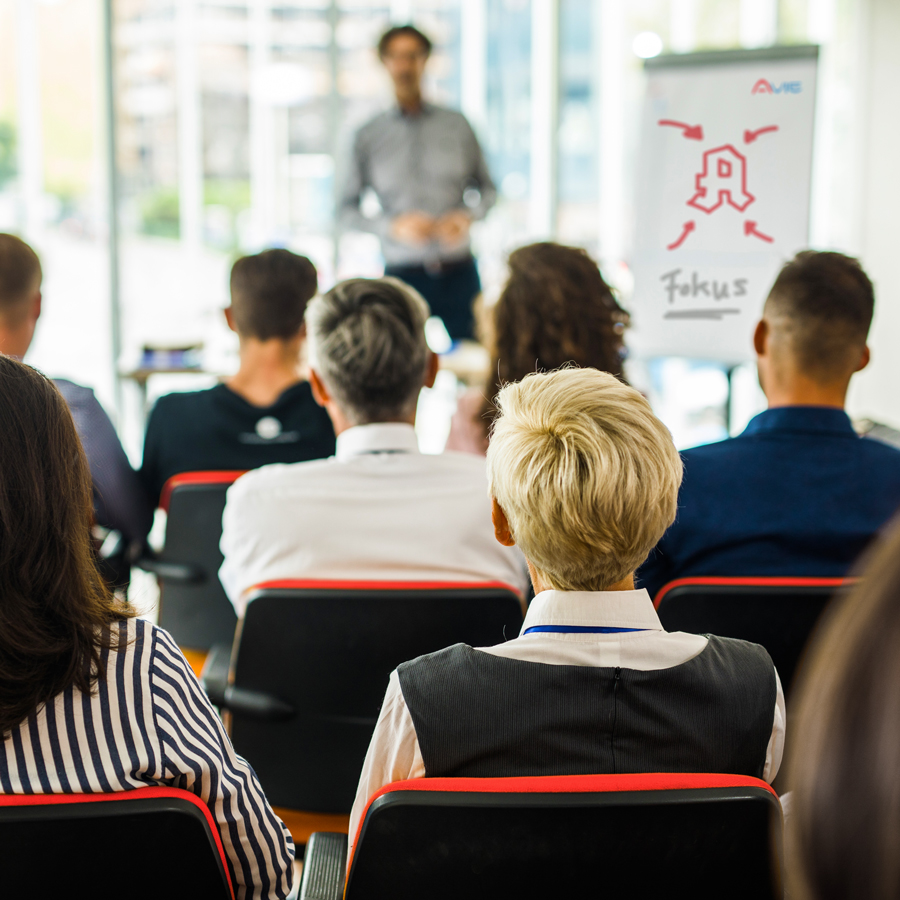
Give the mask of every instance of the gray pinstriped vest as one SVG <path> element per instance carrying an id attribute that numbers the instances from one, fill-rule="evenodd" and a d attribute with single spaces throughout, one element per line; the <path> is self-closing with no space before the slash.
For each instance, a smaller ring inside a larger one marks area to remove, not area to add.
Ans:
<path id="1" fill-rule="evenodd" d="M 701 654 L 675 667 L 646 671 L 623 668 L 549 665 L 499 657 L 460 644 L 400 665 L 398 672 L 401 689 L 412 718 L 428 777 L 485 777 L 654 772 L 713 772 L 762 777 L 776 699 L 774 664 L 765 649 L 756 644 L 712 636 Z"/>

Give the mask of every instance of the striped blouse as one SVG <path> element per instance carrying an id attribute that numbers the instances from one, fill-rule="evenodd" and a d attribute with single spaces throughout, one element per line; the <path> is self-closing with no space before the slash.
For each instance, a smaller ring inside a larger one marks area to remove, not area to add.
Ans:
<path id="1" fill-rule="evenodd" d="M 272 810 L 251 767 L 233 749 L 220 720 L 179 649 L 166 632 L 139 618 L 119 622 L 120 648 L 103 652 L 102 661 L 107 680 L 100 680 L 92 697 L 71 687 L 24 721 L 5 738 L 0 756 L 0 793 L 87 793 L 125 791 L 149 785 L 167 785 L 192 791 L 204 800 L 217 823 L 239 898 L 286 898 L 292 885 L 294 848 L 289 832 Z"/>

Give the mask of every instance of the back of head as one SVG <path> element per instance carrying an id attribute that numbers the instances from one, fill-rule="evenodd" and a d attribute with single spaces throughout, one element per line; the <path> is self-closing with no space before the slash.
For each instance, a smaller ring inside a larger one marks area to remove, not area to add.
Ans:
<path id="1" fill-rule="evenodd" d="M 855 370 L 866 341 L 873 315 L 874 289 L 858 260 L 836 252 L 803 251 L 781 269 L 766 301 L 764 315 L 772 330 L 773 339 L 790 358 L 797 371 L 816 382 L 829 384 L 848 379 Z"/>
<path id="2" fill-rule="evenodd" d="M 797 725 L 789 743 L 788 783 L 793 793 L 786 848 L 793 896 L 813 900 L 887 900 L 900 894 L 900 652 L 900 519 L 860 568 L 862 580 L 847 598 L 834 602 L 818 632 L 799 685 Z"/>
<path id="3" fill-rule="evenodd" d="M 263 341 L 272 339 L 289 340 L 296 337 L 301 329 L 307 304 L 317 291 L 317 271 L 309 259 L 284 249 L 271 249 L 255 255 L 242 257 L 235 262 L 231 274 L 232 310 L 236 329 L 241 336 Z"/>
<path id="4" fill-rule="evenodd" d="M 674 519 L 682 470 L 681 459 L 666 428 L 653 414 L 644 396 L 606 372 L 572 367 L 545 374 L 531 374 L 518 383 L 506 385 L 497 398 L 499 413 L 494 425 L 487 456 L 491 492 L 507 516 L 514 539 L 548 586 L 563 591 L 601 591 L 623 580 L 637 569 Z"/>
<path id="5" fill-rule="evenodd" d="M 20 319 L 27 314 L 27 303 L 40 288 L 42 276 L 41 264 L 37 255 L 31 247 L 19 238 L 10 234 L 0 233 L 0 324 L 17 325 Z"/>
<path id="6" fill-rule="evenodd" d="M 428 305 L 415 290 L 395 278 L 359 279 L 343 281 L 310 304 L 307 314 L 310 361 L 348 420 L 354 424 L 404 420 L 414 412 L 429 358 L 424 329 L 429 313 Z"/>
<path id="7" fill-rule="evenodd" d="M 493 357 L 492 374 L 497 380 L 495 393 L 505 383 L 519 380 L 533 371 L 548 371 L 569 363 L 609 372 L 622 379 L 623 349 L 622 336 L 628 317 L 618 304 L 595 263 L 583 249 L 546 242 L 520 247 L 510 255 L 508 280 L 496 304 L 489 312 L 485 338 Z"/>
<path id="8" fill-rule="evenodd" d="M 93 510 L 89 469 L 68 407 L 53 384 L 33 368 L 0 354 L 0 585 L 0 735 L 6 732 L 39 706 L 73 683 L 85 690 L 89 689 L 91 660 L 96 664 L 103 640 L 96 632 L 118 615 L 114 601 L 96 569 L 89 542 Z"/>

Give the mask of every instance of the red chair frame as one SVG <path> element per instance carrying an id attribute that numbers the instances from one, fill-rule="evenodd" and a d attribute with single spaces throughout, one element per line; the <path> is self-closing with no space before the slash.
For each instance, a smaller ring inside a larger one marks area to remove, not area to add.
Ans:
<path id="1" fill-rule="evenodd" d="M 735 896 L 765 896 L 770 885 L 772 896 L 781 896 L 780 808 L 775 791 L 765 782 L 752 777 L 702 773 L 650 773 L 498 778 L 423 778 L 388 784 L 369 799 L 354 840 L 354 853 L 346 866 L 346 838 L 342 835 L 314 834 L 308 844 L 299 898 L 340 898 L 342 889 L 349 900 L 370 895 L 374 878 L 383 877 L 404 898 L 427 892 L 429 885 L 443 898 L 462 890 L 477 898 L 505 895 L 522 897 L 581 896 L 587 885 L 610 881 L 619 860 L 615 846 L 607 846 L 602 837 L 621 833 L 625 854 L 638 858 L 646 870 L 637 877 L 624 868 L 616 877 L 663 882 L 673 875 L 672 893 L 684 888 L 697 866 L 742 879 Z M 698 874 L 697 897 L 728 895 L 728 884 L 704 883 Z M 498 894 L 498 879 L 515 878 L 515 893 Z M 674 846 L 682 835 L 677 826 L 687 823 L 687 836 L 678 850 L 667 846 L 670 827 Z M 577 847 L 569 843 L 570 835 L 583 827 Z M 711 861 L 703 855 L 718 847 L 722 854 Z M 644 846 L 645 836 L 657 855 Z M 444 880 L 459 879 L 449 887 Z"/>

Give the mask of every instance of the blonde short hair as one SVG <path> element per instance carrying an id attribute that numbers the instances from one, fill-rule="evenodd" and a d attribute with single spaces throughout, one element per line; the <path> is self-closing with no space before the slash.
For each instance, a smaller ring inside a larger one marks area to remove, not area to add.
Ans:
<path id="1" fill-rule="evenodd" d="M 496 399 L 498 410 L 487 455 L 490 490 L 506 515 L 514 539 L 547 586 L 559 590 L 599 591 L 619 582 L 638 568 L 675 518 L 683 465 L 667 428 L 655 417 L 643 395 L 607 373 L 589 368 L 567 368 L 544 374 L 539 372 L 502 388 Z"/>

